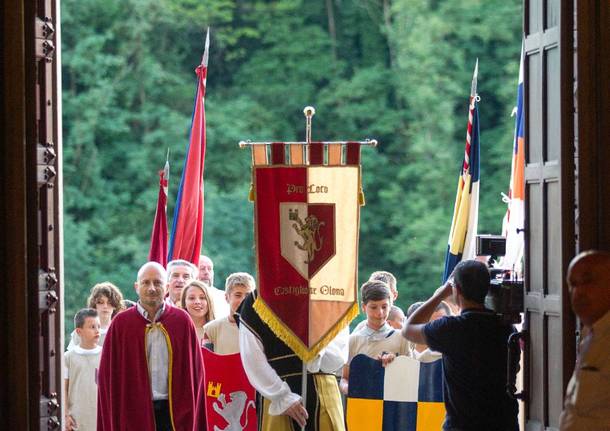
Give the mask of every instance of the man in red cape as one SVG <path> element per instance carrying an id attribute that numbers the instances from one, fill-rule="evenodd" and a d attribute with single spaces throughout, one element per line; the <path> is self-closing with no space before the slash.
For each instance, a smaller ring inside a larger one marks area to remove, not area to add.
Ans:
<path id="1" fill-rule="evenodd" d="M 157 262 L 148 262 L 141 267 L 134 287 L 139 297 L 137 304 L 114 318 L 106 336 L 98 374 L 98 410 L 97 431 L 137 430 L 142 431 L 192 431 L 200 381 L 202 377 L 202 357 L 195 328 L 187 313 L 163 301 L 163 295 L 167 277 L 165 269 Z"/>

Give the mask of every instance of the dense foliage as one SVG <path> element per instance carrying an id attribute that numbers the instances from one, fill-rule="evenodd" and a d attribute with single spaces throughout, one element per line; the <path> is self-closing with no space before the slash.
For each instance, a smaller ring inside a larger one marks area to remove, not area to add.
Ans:
<path id="1" fill-rule="evenodd" d="M 201 58 L 205 27 L 212 28 L 206 107 L 208 135 L 205 181 L 206 195 L 204 249 L 216 262 L 216 284 L 220 286 L 230 271 L 253 271 L 252 205 L 247 201 L 250 154 L 237 148 L 240 139 L 294 140 L 304 138 L 303 106 L 310 104 L 316 107 L 313 138 L 320 140 L 377 138 L 380 148 L 363 150 L 363 178 L 367 205 L 362 208 L 359 273 L 362 281 L 374 270 L 387 269 L 398 276 L 401 307 L 428 296 L 440 281 L 459 167 L 463 153 L 471 75 L 477 56 L 480 61 L 479 81 L 482 155 L 481 196 L 479 231 L 499 233 L 505 208 L 499 193 L 506 191 L 509 181 L 513 119 L 509 118 L 515 100 L 521 32 L 520 0 L 275 0 L 63 0 L 62 5 L 62 36 L 64 132 L 66 321 L 82 306 L 92 284 L 110 279 L 132 299 L 135 271 L 147 256 L 158 183 L 157 171 L 162 168 L 168 147 L 172 166 L 168 214 L 170 221 L 188 135 L 195 84 L 194 68 Z"/>

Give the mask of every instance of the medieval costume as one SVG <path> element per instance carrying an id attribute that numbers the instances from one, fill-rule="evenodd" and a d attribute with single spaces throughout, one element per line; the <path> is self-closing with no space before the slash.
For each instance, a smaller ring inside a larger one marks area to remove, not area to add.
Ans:
<path id="1" fill-rule="evenodd" d="M 379 355 L 386 352 L 397 355 L 405 355 L 410 356 L 410 351 L 408 341 L 401 335 L 400 331 L 393 328 L 386 322 L 377 330 L 372 329 L 368 325 L 364 325 L 360 330 L 356 330 L 349 336 L 349 349 L 348 364 L 358 354 L 363 354 L 374 359 Z"/>
<path id="2" fill-rule="evenodd" d="M 259 430 L 268 431 L 300 430 L 299 425 L 288 416 L 281 414 L 290 406 L 301 399 L 301 394 L 303 362 L 299 358 L 284 342 L 280 340 L 260 318 L 253 307 L 258 292 L 252 292 L 243 302 L 239 310 L 239 326 L 240 348 L 243 365 L 251 383 L 261 395 L 258 406 Z M 307 397 L 306 407 L 308 415 L 306 431 L 345 431 L 342 403 L 335 374 L 346 363 L 348 351 L 348 328 L 344 328 L 312 361 L 307 363 Z"/>
<path id="3" fill-rule="evenodd" d="M 76 345 L 72 349 L 67 351 L 64 356 L 65 372 L 65 377 L 68 381 L 67 406 L 67 412 L 76 422 L 79 431 L 96 431 L 97 393 L 96 375 L 99 367 L 102 347 L 98 345 L 92 349 L 84 349 L 80 345 Z"/>
<path id="4" fill-rule="evenodd" d="M 167 304 L 163 304 L 156 316 L 149 316 L 139 303 L 135 306 L 120 313 L 113 320 L 105 340 L 99 371 L 98 384 L 98 431 L 138 430 L 155 431 L 161 408 L 168 412 L 168 428 L 174 431 L 192 431 L 199 386 L 202 375 L 202 357 L 195 329 L 187 312 Z"/>
<path id="5" fill-rule="evenodd" d="M 206 323 L 204 327 L 205 334 L 208 339 L 213 345 L 213 351 L 218 354 L 225 355 L 236 353 L 239 353 L 239 331 L 236 323 L 230 321 L 228 316 L 225 316 Z"/>

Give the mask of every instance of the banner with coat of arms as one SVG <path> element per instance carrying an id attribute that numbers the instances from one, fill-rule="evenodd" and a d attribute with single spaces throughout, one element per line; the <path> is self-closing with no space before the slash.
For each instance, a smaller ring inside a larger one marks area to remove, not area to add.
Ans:
<path id="1" fill-rule="evenodd" d="M 357 293 L 357 277 L 359 210 L 363 202 L 361 183 L 360 154 L 361 142 L 307 142 L 297 143 L 242 143 L 252 145 L 253 161 L 253 184 L 251 196 L 255 203 L 255 234 L 258 287 L 259 294 L 253 307 L 261 318 L 281 340 L 285 342 L 303 361 L 311 360 L 358 314 Z"/>
<path id="2" fill-rule="evenodd" d="M 227 355 L 220 355 L 202 347 L 204 367 L 204 377 L 203 384 L 200 390 L 205 391 L 205 408 L 206 429 L 200 431 L 256 431 L 258 424 L 256 408 L 256 392 L 249 382 L 243 367 L 239 353 Z"/>

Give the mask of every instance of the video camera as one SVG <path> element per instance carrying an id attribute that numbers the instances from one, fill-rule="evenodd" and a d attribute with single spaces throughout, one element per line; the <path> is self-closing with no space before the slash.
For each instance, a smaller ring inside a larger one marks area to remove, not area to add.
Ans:
<path id="1" fill-rule="evenodd" d="M 485 306 L 500 315 L 507 322 L 516 324 L 521 322 L 521 315 L 524 309 L 524 285 L 522 279 L 518 279 L 517 275 L 514 271 L 494 267 L 497 258 L 506 254 L 506 241 L 505 237 L 497 235 L 477 235 L 476 240 L 476 252 L 477 256 L 489 256 L 487 263 L 490 271 L 491 279 L 488 293 L 485 299 Z"/>

